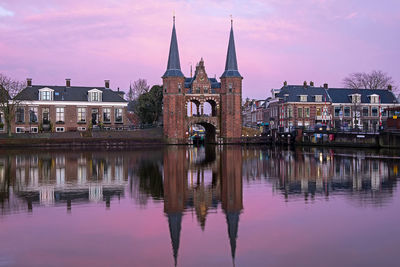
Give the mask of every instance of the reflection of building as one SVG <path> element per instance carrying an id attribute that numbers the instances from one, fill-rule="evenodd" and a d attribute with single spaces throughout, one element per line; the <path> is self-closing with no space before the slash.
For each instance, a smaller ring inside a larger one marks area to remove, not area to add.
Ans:
<path id="1" fill-rule="evenodd" d="M 311 196 L 312 199 L 317 193 L 328 196 L 337 192 L 349 191 L 356 193 L 349 195 L 353 198 L 358 197 L 365 197 L 362 191 L 372 191 L 371 198 L 377 203 L 384 200 L 388 195 L 382 190 L 392 188 L 395 181 L 394 177 L 396 174 L 397 165 L 389 161 L 383 161 L 378 157 L 370 156 L 364 151 L 356 153 L 353 151 L 344 149 L 340 150 L 313 148 L 303 148 L 295 151 L 278 149 L 262 151 L 263 150 L 248 150 L 244 152 L 243 174 L 248 180 L 257 179 L 269 179 L 273 184 L 273 188 L 280 191 L 288 198 L 303 195 L 306 200 Z"/>
<path id="2" fill-rule="evenodd" d="M 238 232 L 239 218 L 241 212 L 243 208 L 243 201 L 242 196 L 243 192 L 242 177 L 242 151 L 241 147 L 235 147 L 228 150 L 226 149 L 222 151 L 220 166 L 221 170 L 221 196 L 222 208 L 225 213 L 228 226 L 228 233 L 230 242 L 232 259 L 235 260 L 236 242 Z"/>
<path id="3" fill-rule="evenodd" d="M 174 260 L 176 266 L 179 247 L 182 218 L 187 199 L 187 167 L 186 150 L 182 147 L 175 147 L 166 151 L 164 157 L 164 210 L 167 215 L 173 251 Z"/>
<path id="4" fill-rule="evenodd" d="M 11 194 L 14 199 L 6 196 L 5 199 L 8 203 L 20 203 L 27 202 L 28 210 L 32 210 L 32 204 L 50 204 L 67 203 L 67 207 L 70 211 L 73 202 L 101 201 L 105 200 L 108 207 L 110 200 L 115 194 L 119 196 L 124 194 L 124 188 L 127 183 L 127 166 L 124 162 L 123 158 L 120 154 L 106 153 L 45 153 L 43 154 L 20 154 L 13 156 L 8 156 L 0 161 L 0 176 L 1 188 L 6 188 L 6 180 L 13 185 L 13 194 Z M 9 176 L 2 180 L 2 169 L 6 168 Z M 20 207 L 10 205 L 9 209 L 19 209 Z M 0 189 L 1 195 L 6 190 Z M 9 163 L 7 168 L 5 162 Z M 23 200 L 17 202 L 16 199 Z"/>

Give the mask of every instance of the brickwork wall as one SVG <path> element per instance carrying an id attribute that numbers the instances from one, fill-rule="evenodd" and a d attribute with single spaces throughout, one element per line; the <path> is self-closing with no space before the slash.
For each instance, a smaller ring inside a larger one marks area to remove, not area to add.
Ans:
<path id="1" fill-rule="evenodd" d="M 98 112 L 98 122 L 103 123 L 105 127 L 111 127 L 113 128 L 122 126 L 127 125 L 128 121 L 127 114 L 127 107 L 111 107 L 102 107 L 100 102 L 98 106 L 72 105 L 63 105 L 61 101 L 60 104 L 54 105 L 25 105 L 20 107 L 24 108 L 24 123 L 16 122 L 16 118 L 13 120 L 11 129 L 14 134 L 16 131 L 16 127 L 24 127 L 28 132 L 31 127 L 39 127 L 43 121 L 43 113 L 44 109 L 49 108 L 49 119 L 52 124 L 55 132 L 55 127 L 64 127 L 64 131 L 76 131 L 80 127 L 85 127 L 87 130 L 92 120 L 92 110 L 97 108 Z M 86 107 L 86 123 L 78 123 L 78 116 L 77 111 L 78 107 Z M 56 107 L 64 107 L 64 122 L 56 122 Z M 111 114 L 111 119 L 110 123 L 105 123 L 103 120 L 103 108 L 110 108 Z M 30 115 L 29 113 L 30 107 L 37 107 L 37 122 L 30 122 Z M 122 108 L 122 123 L 115 122 L 115 108 Z"/>

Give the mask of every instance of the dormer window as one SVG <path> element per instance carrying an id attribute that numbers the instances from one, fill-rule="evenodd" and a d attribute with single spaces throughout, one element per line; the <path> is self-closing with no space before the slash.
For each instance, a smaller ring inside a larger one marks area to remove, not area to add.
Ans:
<path id="1" fill-rule="evenodd" d="M 41 88 L 43 89 L 39 89 L 39 100 L 46 101 L 51 101 L 55 98 L 53 97 L 54 95 L 54 90 L 50 88 Z"/>
<path id="2" fill-rule="evenodd" d="M 88 100 L 92 102 L 101 102 L 102 100 L 102 91 L 97 89 L 93 89 L 88 91 Z"/>
<path id="3" fill-rule="evenodd" d="M 361 95 L 359 94 L 353 94 L 352 96 L 351 94 L 352 103 L 361 103 Z"/>
<path id="4" fill-rule="evenodd" d="M 300 101 L 303 102 L 307 102 L 307 95 L 300 95 Z"/>
<path id="5" fill-rule="evenodd" d="M 315 95 L 315 102 L 322 102 L 322 95 Z"/>
<path id="6" fill-rule="evenodd" d="M 375 94 L 371 95 L 370 96 L 370 103 L 375 104 L 380 102 L 379 99 L 379 95 Z"/>

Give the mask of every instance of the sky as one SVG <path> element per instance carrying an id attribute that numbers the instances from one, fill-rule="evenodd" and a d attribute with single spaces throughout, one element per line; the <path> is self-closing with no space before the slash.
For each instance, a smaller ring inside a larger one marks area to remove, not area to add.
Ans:
<path id="1" fill-rule="evenodd" d="M 243 77 L 243 97 L 263 99 L 270 95 L 271 88 L 280 88 L 285 80 L 290 84 L 301 84 L 305 81 L 314 81 L 317 86 L 328 82 L 329 87 L 341 87 L 343 78 L 350 73 L 381 70 L 393 77 L 397 85 L 400 80 L 400 33 L 400 0 L 274 0 L 265 1 L 257 0 L 238 1 L 216 0 L 169 0 L 147 1 L 121 0 L 0 0 L 0 72 L 19 80 L 33 78 L 33 84 L 52 85 L 65 85 L 65 78 L 71 78 L 71 85 L 104 86 L 104 79 L 110 79 L 112 88 L 128 89 L 130 83 L 140 78 L 146 79 L 150 85 L 163 83 L 161 77 L 166 70 L 172 26 L 172 15 L 176 14 L 176 27 L 182 72 L 190 77 L 190 66 L 196 64 L 203 56 L 208 76 L 220 78 L 224 70 L 230 27 L 230 14 L 233 19 L 237 58 L 240 73 Z"/>

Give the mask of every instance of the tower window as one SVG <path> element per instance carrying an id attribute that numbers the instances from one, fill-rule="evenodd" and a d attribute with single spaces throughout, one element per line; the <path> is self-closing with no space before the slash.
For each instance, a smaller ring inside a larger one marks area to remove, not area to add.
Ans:
<path id="1" fill-rule="evenodd" d="M 228 88 L 229 88 L 229 92 L 232 92 L 233 88 L 233 87 L 232 83 L 229 83 Z"/>
<path id="2" fill-rule="evenodd" d="M 181 85 L 182 84 L 178 83 L 178 92 L 181 93 Z"/>

